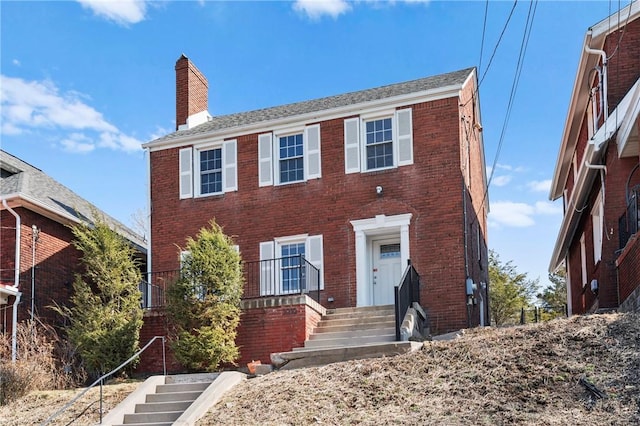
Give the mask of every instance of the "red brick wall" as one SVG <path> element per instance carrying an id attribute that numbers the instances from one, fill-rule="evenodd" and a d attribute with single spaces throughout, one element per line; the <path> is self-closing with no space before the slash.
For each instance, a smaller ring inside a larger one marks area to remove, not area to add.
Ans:
<path id="1" fill-rule="evenodd" d="M 207 110 L 208 106 L 208 83 L 206 78 L 188 58 L 181 56 L 176 63 L 175 69 L 176 73 L 176 129 L 181 125 L 186 123 L 188 117 L 196 113 Z"/>
<path id="2" fill-rule="evenodd" d="M 608 92 L 609 110 L 612 111 L 618 104 L 626 94 L 634 83 L 640 78 L 640 18 L 628 24 L 625 29 L 621 29 L 608 36 L 605 43 L 604 49 L 607 53 L 608 59 Z M 626 16 L 620 18 L 622 22 Z"/>
<path id="3" fill-rule="evenodd" d="M 305 341 L 321 319 L 321 314 L 308 305 L 303 304 L 247 309 L 243 310 L 237 336 L 236 343 L 239 347 L 241 356 L 238 365 L 243 366 L 250 361 L 259 360 L 264 364 L 271 364 L 270 354 L 277 352 L 287 352 L 297 347 L 303 347 Z"/>
<path id="4" fill-rule="evenodd" d="M 165 355 L 167 372 L 174 373 L 185 371 L 183 367 L 176 361 L 169 347 L 169 342 L 166 337 L 169 335 L 166 314 L 161 310 L 151 310 L 145 312 L 144 319 L 144 324 L 140 332 L 140 347 L 143 347 L 156 336 L 165 336 Z M 135 371 L 138 374 L 161 374 L 163 370 L 163 348 L 161 340 L 159 338 L 146 350 L 141 354 L 140 361 Z"/>
<path id="5" fill-rule="evenodd" d="M 73 237 L 69 228 L 63 225 L 24 208 L 14 208 L 15 212 L 21 217 L 20 283 L 19 290 L 23 293 L 19 309 L 19 321 L 29 318 L 31 309 L 32 291 L 32 265 L 35 264 L 35 272 L 33 276 L 33 282 L 35 290 L 35 298 L 34 309 L 37 316 L 50 323 L 56 324 L 59 318 L 50 308 L 54 301 L 63 304 L 67 303 L 72 291 L 72 284 L 78 263 L 79 253 L 70 243 Z M 2 226 L 0 230 L 2 282 L 13 286 L 15 249 L 15 219 L 7 210 L 0 211 Z M 33 232 L 31 227 L 35 224 L 40 231 L 35 252 L 35 263 L 33 256 Z M 10 314 L 7 318 L 3 315 L 1 319 L 3 328 L 10 327 L 11 319 Z"/>

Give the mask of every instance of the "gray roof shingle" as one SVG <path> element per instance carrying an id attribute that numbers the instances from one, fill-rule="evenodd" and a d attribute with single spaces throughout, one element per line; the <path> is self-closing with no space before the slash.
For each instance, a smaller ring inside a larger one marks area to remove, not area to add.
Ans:
<path id="1" fill-rule="evenodd" d="M 207 122 L 190 129 L 177 131 L 150 142 L 159 142 L 204 133 L 290 117 L 336 108 L 353 105 L 419 92 L 463 84 L 475 68 L 467 68 L 462 70 L 395 84 L 322 98 L 262 109 L 214 117 Z"/>
<path id="2" fill-rule="evenodd" d="M 0 181 L 0 196 L 5 196 L 13 194 L 19 194 L 34 199 L 51 211 L 55 213 L 73 217 L 86 223 L 92 223 L 93 210 L 103 216 L 106 222 L 131 242 L 139 246 L 139 249 L 144 249 L 145 243 L 142 237 L 120 222 L 106 214 L 95 206 L 49 176 L 39 169 L 0 149 L 0 167 L 2 171 L 2 177 Z"/>

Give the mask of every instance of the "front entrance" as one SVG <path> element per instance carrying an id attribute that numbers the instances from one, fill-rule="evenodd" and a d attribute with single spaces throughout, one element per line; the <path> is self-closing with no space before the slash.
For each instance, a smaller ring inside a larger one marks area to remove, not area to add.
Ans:
<path id="1" fill-rule="evenodd" d="M 372 305 L 390 305 L 395 303 L 394 288 L 398 284 L 402 274 L 402 269 L 400 243 L 400 238 L 394 238 L 390 239 L 377 239 L 372 241 L 372 269 L 371 273 L 372 281 Z"/>

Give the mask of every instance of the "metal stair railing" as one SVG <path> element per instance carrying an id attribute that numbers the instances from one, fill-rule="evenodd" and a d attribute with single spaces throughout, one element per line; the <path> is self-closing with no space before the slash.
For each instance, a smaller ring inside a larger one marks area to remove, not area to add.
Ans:
<path id="1" fill-rule="evenodd" d="M 99 411 L 100 419 L 100 424 L 102 424 L 103 409 L 102 405 L 103 393 L 103 383 L 105 379 L 119 371 L 139 356 L 143 352 L 154 342 L 158 339 L 162 339 L 163 369 L 163 375 L 166 376 L 166 361 L 165 338 L 164 336 L 155 336 L 141 349 L 115 369 L 110 372 L 105 374 L 99 378 L 75 397 L 59 410 L 53 414 L 42 423 L 41 426 L 46 426 L 58 416 L 66 410 L 84 395 L 92 388 L 99 383 L 100 385 L 100 407 Z"/>

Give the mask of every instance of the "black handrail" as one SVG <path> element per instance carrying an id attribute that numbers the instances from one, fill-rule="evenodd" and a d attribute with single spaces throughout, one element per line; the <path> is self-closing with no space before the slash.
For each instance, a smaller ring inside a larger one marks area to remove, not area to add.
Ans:
<path id="1" fill-rule="evenodd" d="M 420 277 L 416 270 L 411 263 L 411 260 L 408 260 L 408 264 L 403 275 L 399 285 L 395 287 L 395 314 L 396 336 L 396 341 L 401 341 L 401 328 L 404 317 L 407 311 L 412 305 L 415 302 L 420 303 Z"/>
<path id="2" fill-rule="evenodd" d="M 166 367 L 165 336 L 155 336 L 141 349 L 138 351 L 127 360 L 115 369 L 99 378 L 75 397 L 59 410 L 54 413 L 41 424 L 41 426 L 45 426 L 48 424 L 77 401 L 81 397 L 85 394 L 92 388 L 99 383 L 100 385 L 100 408 L 99 412 L 100 416 L 100 425 L 102 422 L 102 394 L 103 396 L 102 386 L 105 379 L 122 369 L 136 358 L 149 347 L 152 343 L 158 339 L 162 339 L 163 351 L 163 375 L 166 376 Z"/>

